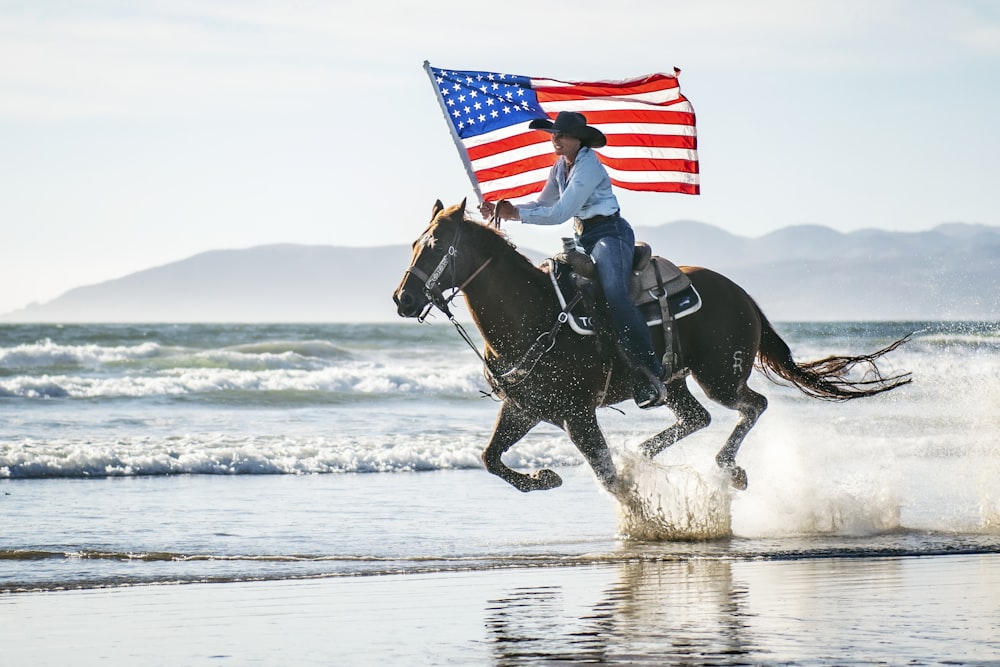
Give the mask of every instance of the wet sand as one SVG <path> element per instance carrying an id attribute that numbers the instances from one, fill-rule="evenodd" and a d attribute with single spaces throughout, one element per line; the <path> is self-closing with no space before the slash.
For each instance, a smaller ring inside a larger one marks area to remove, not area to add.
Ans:
<path id="1" fill-rule="evenodd" d="M 471 665 L 560 664 L 583 662 L 610 664 L 814 665 L 819 664 L 994 664 L 1000 661 L 1000 554 L 895 558 L 810 558 L 767 561 L 718 559 L 635 560 L 612 564 L 214 584 L 157 585 L 73 591 L 0 595 L 0 637 L 5 665 Z"/>

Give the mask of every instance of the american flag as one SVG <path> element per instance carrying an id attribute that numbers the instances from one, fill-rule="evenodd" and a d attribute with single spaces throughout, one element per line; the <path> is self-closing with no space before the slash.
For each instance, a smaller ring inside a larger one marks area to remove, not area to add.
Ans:
<path id="1" fill-rule="evenodd" d="M 694 108 L 680 92 L 676 68 L 673 74 L 657 73 L 627 80 L 587 82 L 557 80 L 482 71 L 448 70 L 425 65 L 475 188 L 483 200 L 514 199 L 540 192 L 555 159 L 549 134 L 528 128 L 531 119 L 554 118 L 562 110 L 584 113 L 589 125 L 600 129 L 607 136 L 607 146 L 597 151 L 615 186 L 632 190 L 700 194 Z"/>

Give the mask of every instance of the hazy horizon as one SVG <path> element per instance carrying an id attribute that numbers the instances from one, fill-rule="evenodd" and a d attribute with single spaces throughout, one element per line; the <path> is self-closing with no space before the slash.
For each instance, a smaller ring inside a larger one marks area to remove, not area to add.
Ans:
<path id="1" fill-rule="evenodd" d="M 637 235 L 658 253 L 681 264 L 705 266 L 726 274 L 758 299 L 770 318 L 790 320 L 980 320 L 1000 311 L 1000 227 L 944 225 L 925 233 L 870 231 L 844 234 L 826 227 L 792 226 L 755 238 L 743 237 L 704 223 L 681 221 L 655 227 L 637 227 Z M 77 286 L 52 300 L 0 314 L 0 321 L 15 322 L 358 322 L 391 321 L 397 319 L 390 297 L 412 255 L 409 244 L 358 247 L 285 243 L 238 249 L 218 249 L 95 284 Z M 536 263 L 556 250 L 543 251 L 520 244 L 517 249 Z"/>

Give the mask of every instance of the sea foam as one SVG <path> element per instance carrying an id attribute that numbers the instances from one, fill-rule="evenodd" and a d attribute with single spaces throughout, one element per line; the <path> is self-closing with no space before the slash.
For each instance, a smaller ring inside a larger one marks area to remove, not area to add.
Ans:
<path id="1" fill-rule="evenodd" d="M 134 437 L 99 439 L 55 439 L 45 442 L 0 443 L 0 478 L 111 477 L 205 474 L 219 475 L 262 474 L 387 473 L 482 468 L 480 454 L 486 442 L 475 434 L 338 438 L 334 437 L 289 438 L 278 436 L 199 435 L 168 437 Z M 513 467 L 527 470 L 579 465 L 582 459 L 570 442 L 557 434 L 533 438 L 507 454 L 505 460 Z"/>

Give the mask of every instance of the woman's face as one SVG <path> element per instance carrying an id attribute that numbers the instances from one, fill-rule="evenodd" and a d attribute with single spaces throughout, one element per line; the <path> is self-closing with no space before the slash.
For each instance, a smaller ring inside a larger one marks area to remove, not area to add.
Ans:
<path id="1" fill-rule="evenodd" d="M 570 135 L 558 132 L 552 133 L 552 142 L 555 154 L 563 157 L 567 157 L 571 160 L 575 158 L 582 145 L 581 140 Z"/>

